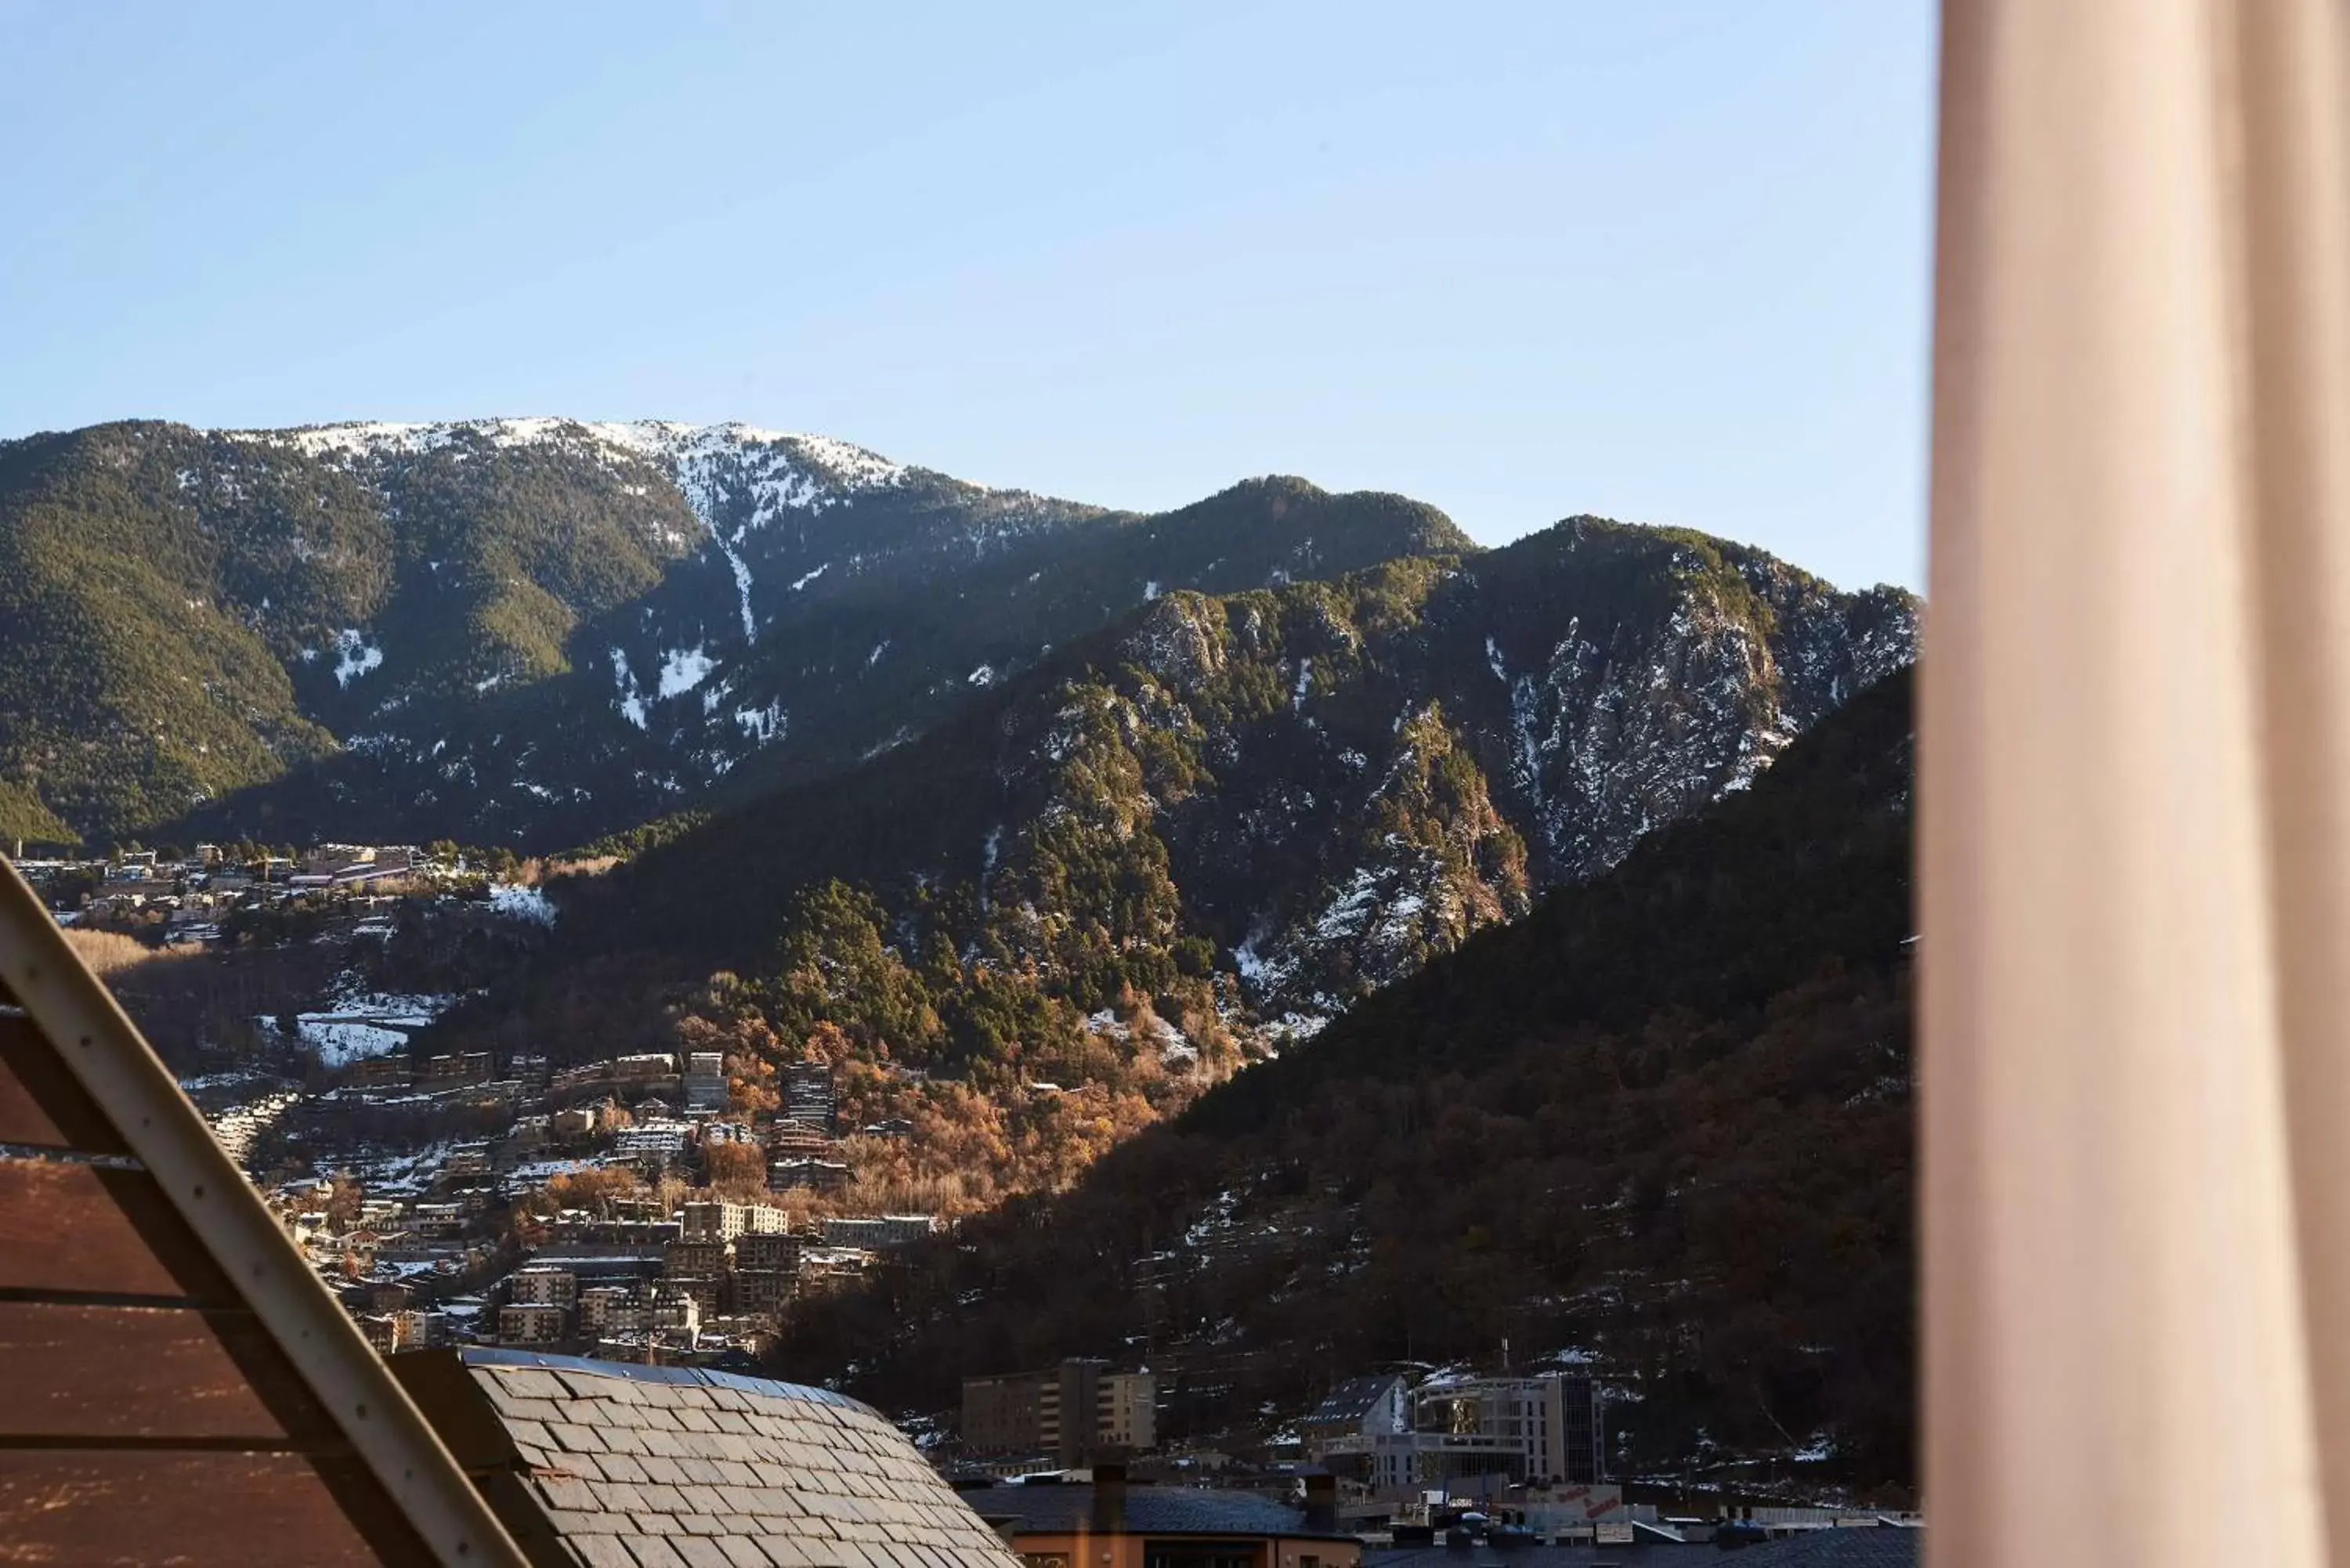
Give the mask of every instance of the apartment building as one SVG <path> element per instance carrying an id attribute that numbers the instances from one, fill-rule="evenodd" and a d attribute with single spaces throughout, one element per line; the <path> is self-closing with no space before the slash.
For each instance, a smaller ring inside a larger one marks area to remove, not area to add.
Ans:
<path id="1" fill-rule="evenodd" d="M 766 1319 L 777 1317 L 795 1293 L 801 1261 L 802 1239 L 785 1232 L 754 1232 L 738 1237 L 734 1244 L 733 1307 L 738 1314 Z"/>
<path id="2" fill-rule="evenodd" d="M 683 1082 L 684 1108 L 688 1114 L 715 1114 L 725 1110 L 728 1096 L 723 1055 L 717 1053 L 694 1053 L 689 1054 Z"/>
<path id="3" fill-rule="evenodd" d="M 1157 1384 L 1154 1376 L 1146 1370 L 1130 1373 L 1104 1373 L 1098 1379 L 1096 1428 L 1097 1439 L 1104 1450 L 1121 1453 L 1147 1452 L 1156 1447 Z"/>
<path id="4" fill-rule="evenodd" d="M 821 1221 L 823 1239 L 827 1245 L 881 1250 L 910 1244 L 929 1238 L 941 1229 L 935 1214 L 899 1214 L 880 1216 L 827 1217 Z"/>
<path id="5" fill-rule="evenodd" d="M 726 1289 L 733 1262 L 732 1243 L 717 1240 L 680 1240 L 666 1244 L 661 1276 L 663 1284 L 693 1299 L 704 1316 L 714 1315 L 725 1303 Z"/>
<path id="6" fill-rule="evenodd" d="M 784 1096 L 785 1119 L 831 1137 L 837 1130 L 834 1076 L 830 1064 L 816 1060 L 789 1064 L 785 1070 Z"/>
<path id="7" fill-rule="evenodd" d="M 553 1305 L 567 1309 L 576 1305 L 579 1295 L 577 1276 L 569 1270 L 546 1266 L 530 1266 L 517 1271 L 508 1278 L 508 1300 L 513 1303 Z"/>
<path id="8" fill-rule="evenodd" d="M 510 1302 L 498 1310 L 498 1334 L 500 1342 L 508 1345 L 552 1345 L 565 1338 L 568 1318 L 567 1308 L 550 1303 Z"/>
<path id="9" fill-rule="evenodd" d="M 1065 1468 L 1089 1465 L 1099 1453 L 1142 1451 L 1156 1446 L 1156 1381 L 1148 1372 L 1109 1374 L 1107 1362 L 1072 1357 L 1047 1370 L 964 1379 L 962 1434 L 967 1450 L 977 1455 L 1033 1456 Z"/>
<path id="10" fill-rule="evenodd" d="M 1413 1428 L 1416 1435 L 1489 1439 L 1514 1454 L 1513 1476 L 1528 1482 L 1590 1484 L 1604 1480 L 1603 1405 L 1591 1377 L 1555 1374 L 1537 1377 L 1474 1379 L 1421 1390 L 1414 1401 Z"/>
<path id="11" fill-rule="evenodd" d="M 640 1333 L 643 1326 L 637 1305 L 639 1294 L 637 1288 L 626 1285 L 607 1285 L 586 1288 L 579 1293 L 577 1311 L 581 1337 L 592 1339 L 633 1329 Z"/>
<path id="12" fill-rule="evenodd" d="M 852 1173 L 846 1162 L 812 1158 L 792 1158 L 771 1160 L 768 1183 L 770 1190 L 784 1191 L 803 1188 L 817 1192 L 836 1191 L 848 1185 Z"/>
<path id="13" fill-rule="evenodd" d="M 580 1336 L 599 1344 L 662 1332 L 697 1332 L 702 1316 L 701 1305 L 691 1295 L 666 1282 L 592 1287 L 582 1293 L 579 1309 Z"/>
<path id="14" fill-rule="evenodd" d="M 732 1241 L 749 1234 L 785 1232 L 789 1228 L 789 1214 L 784 1210 L 765 1205 L 717 1200 L 685 1203 L 681 1210 L 681 1234 L 684 1240 L 701 1241 Z"/>

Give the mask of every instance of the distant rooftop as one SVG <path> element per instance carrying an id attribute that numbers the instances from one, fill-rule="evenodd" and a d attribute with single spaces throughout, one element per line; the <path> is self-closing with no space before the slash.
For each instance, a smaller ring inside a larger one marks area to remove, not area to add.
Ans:
<path id="1" fill-rule="evenodd" d="M 1639 1568 L 1717 1561 L 1716 1548 L 1653 1542 L 1630 1545 L 1514 1546 L 1499 1550 L 1484 1543 L 1465 1549 L 1442 1544 L 1371 1550 L 1364 1553 L 1361 1568 L 1596 1568 L 1601 1563 Z M 1924 1534 L 1918 1528 L 1821 1528 L 1741 1549 L 1719 1559 L 1743 1568 L 1918 1568 Z"/>
<path id="2" fill-rule="evenodd" d="M 1352 1378 L 1336 1386 L 1306 1418 L 1309 1423 L 1326 1423 L 1360 1420 L 1398 1381 L 1395 1374 Z"/>
<path id="3" fill-rule="evenodd" d="M 1306 1529 L 1304 1513 L 1255 1492 L 1133 1484 L 1124 1490 L 1120 1528 L 1128 1532 L 1156 1535 L 1278 1536 L 1354 1539 L 1339 1532 Z M 1087 1484 L 1014 1484 L 964 1490 L 959 1496 L 983 1517 L 991 1520 L 1016 1520 L 1021 1530 L 1047 1535 L 1097 1528 L 1111 1501 L 1099 1495 L 1101 1489 Z"/>
<path id="4" fill-rule="evenodd" d="M 1482 1543 L 1470 1548 L 1449 1547 L 1440 1541 L 1431 1545 L 1366 1550 L 1361 1560 L 1362 1568 L 1658 1568 L 1669 1564 L 1690 1568 L 1718 1560 L 1715 1549 L 1678 1544 L 1543 1545 L 1520 1545 L 1500 1550 Z M 1748 1564 L 1746 1552 L 1726 1560 L 1745 1568 L 1763 1568 L 1762 1563 Z"/>

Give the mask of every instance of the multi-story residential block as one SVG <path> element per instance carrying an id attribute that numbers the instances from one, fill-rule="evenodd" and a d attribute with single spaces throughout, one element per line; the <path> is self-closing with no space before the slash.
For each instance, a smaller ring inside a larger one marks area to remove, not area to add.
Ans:
<path id="1" fill-rule="evenodd" d="M 786 1210 L 765 1204 L 746 1204 L 718 1200 L 685 1203 L 682 1207 L 681 1234 L 685 1240 L 730 1241 L 753 1233 L 781 1233 L 789 1230 L 790 1217 Z"/>
<path id="2" fill-rule="evenodd" d="M 717 1240 L 681 1240 L 670 1242 L 664 1250 L 661 1277 L 664 1285 L 692 1297 L 704 1315 L 713 1315 L 724 1306 L 733 1252 L 730 1242 Z"/>
<path id="3" fill-rule="evenodd" d="M 795 1294 L 798 1283 L 796 1270 L 738 1268 L 733 1277 L 732 1302 L 737 1314 L 764 1320 L 777 1319 Z"/>
<path id="4" fill-rule="evenodd" d="M 818 1192 L 837 1191 L 848 1184 L 852 1173 L 846 1163 L 814 1158 L 793 1158 L 774 1160 L 770 1163 L 768 1185 L 772 1190 L 782 1191 L 803 1188 Z"/>
<path id="5" fill-rule="evenodd" d="M 805 1243 L 802 1236 L 784 1231 L 745 1233 L 734 1242 L 734 1260 L 737 1272 L 770 1270 L 792 1272 L 798 1268 Z"/>
<path id="6" fill-rule="evenodd" d="M 1605 1450 L 1601 1402 L 1590 1377 L 1554 1374 L 1535 1377 L 1476 1379 L 1420 1390 L 1415 1401 L 1413 1426 L 1417 1434 L 1492 1439 L 1508 1447 L 1516 1459 L 1512 1471 L 1517 1479 L 1538 1484 L 1559 1482 L 1587 1484 L 1604 1480 L 1602 1459 Z"/>
<path id="7" fill-rule="evenodd" d="M 625 1285 L 602 1285 L 582 1290 L 577 1307 L 580 1334 L 585 1338 L 593 1339 L 610 1334 L 643 1332 L 649 1323 L 650 1295 L 639 1287 Z"/>
<path id="8" fill-rule="evenodd" d="M 785 1118 L 831 1137 L 837 1130 L 834 1075 L 830 1064 L 816 1061 L 806 1061 L 788 1065 L 785 1071 Z"/>
<path id="9" fill-rule="evenodd" d="M 937 1216 L 926 1214 L 903 1214 L 896 1215 L 848 1217 L 827 1217 L 820 1221 L 825 1244 L 879 1250 L 910 1244 L 934 1235 L 940 1227 Z"/>
<path id="10" fill-rule="evenodd" d="M 462 1203 L 456 1201 L 416 1202 L 409 1212 L 409 1228 L 420 1236 L 452 1236 L 462 1231 L 465 1221 L 465 1211 Z"/>
<path id="11" fill-rule="evenodd" d="M 777 1160 L 798 1158 L 824 1158 L 836 1152 L 836 1141 L 825 1133 L 787 1119 L 775 1121 L 766 1131 L 766 1144 L 771 1159 Z"/>
<path id="12" fill-rule="evenodd" d="M 733 1307 L 738 1314 L 766 1319 L 777 1317 L 797 1291 L 804 1239 L 784 1231 L 746 1233 L 734 1241 Z"/>
<path id="13" fill-rule="evenodd" d="M 427 1314 L 414 1311 L 362 1315 L 358 1321 L 359 1327 L 372 1347 L 383 1355 L 424 1347 L 427 1343 Z"/>
<path id="14" fill-rule="evenodd" d="M 653 1332 L 681 1332 L 689 1334 L 698 1332 L 702 1315 L 700 1303 L 689 1293 L 677 1291 L 665 1283 L 652 1288 L 650 1293 L 649 1329 Z"/>
<path id="15" fill-rule="evenodd" d="M 508 1299 L 515 1303 L 553 1305 L 568 1309 L 578 1301 L 578 1277 L 569 1270 L 546 1266 L 531 1266 L 516 1271 L 508 1280 Z"/>
<path id="16" fill-rule="evenodd" d="M 1471 1482 L 1471 1490 L 1500 1485 L 1592 1485 L 1605 1480 L 1603 1413 L 1596 1385 L 1587 1376 L 1554 1374 L 1536 1377 L 1496 1377 L 1449 1382 L 1408 1394 L 1402 1378 L 1385 1374 L 1339 1384 L 1300 1424 L 1305 1457 L 1324 1468 L 1387 1492 Z"/>
<path id="17" fill-rule="evenodd" d="M 568 1316 L 566 1308 L 550 1303 L 510 1303 L 500 1308 L 498 1318 L 498 1335 L 501 1342 L 512 1345 L 536 1345 L 556 1343 L 564 1338 Z"/>
<path id="18" fill-rule="evenodd" d="M 683 1084 L 684 1109 L 689 1113 L 714 1114 L 725 1110 L 728 1097 L 723 1054 L 716 1053 L 694 1053 L 688 1054 Z"/>
<path id="19" fill-rule="evenodd" d="M 1107 1374 L 1106 1362 L 1073 1357 L 1043 1371 L 964 1379 L 962 1434 L 966 1448 L 974 1454 L 1034 1455 L 1066 1468 L 1090 1464 L 1097 1454 L 1111 1450 L 1141 1450 L 1156 1444 L 1156 1384 L 1149 1373 Z"/>
<path id="20" fill-rule="evenodd" d="M 1104 1373 L 1098 1379 L 1096 1429 L 1099 1444 L 1104 1450 L 1125 1453 L 1141 1453 L 1156 1448 L 1156 1379 L 1148 1370 L 1131 1373 Z"/>
<path id="21" fill-rule="evenodd" d="M 615 1135 L 614 1152 L 621 1158 L 658 1167 L 682 1157 L 693 1130 L 686 1122 L 662 1118 L 650 1118 L 620 1130 Z"/>

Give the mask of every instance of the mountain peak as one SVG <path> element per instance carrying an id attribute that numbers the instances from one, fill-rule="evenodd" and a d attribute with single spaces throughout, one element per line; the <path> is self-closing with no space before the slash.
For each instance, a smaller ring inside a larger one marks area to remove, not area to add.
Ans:
<path id="1" fill-rule="evenodd" d="M 664 462 L 770 448 L 836 482 L 861 484 L 894 483 L 908 469 L 863 447 L 828 436 L 769 430 L 736 421 L 702 425 L 673 421 L 590 421 L 552 415 L 429 421 L 344 421 L 285 429 L 257 429 L 220 432 L 231 440 L 252 443 L 289 445 L 314 458 L 375 458 L 430 452 L 461 441 L 478 440 L 498 448 L 584 445 L 624 456 Z"/>

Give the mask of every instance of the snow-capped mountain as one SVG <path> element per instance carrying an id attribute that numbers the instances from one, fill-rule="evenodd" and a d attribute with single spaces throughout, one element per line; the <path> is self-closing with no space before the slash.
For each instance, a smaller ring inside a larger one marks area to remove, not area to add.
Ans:
<path id="1" fill-rule="evenodd" d="M 161 424 L 113 425 L 0 444 L 0 826 L 35 836 L 152 834 L 413 839 L 444 836 L 536 848 L 577 842 L 728 793 L 836 771 L 918 735 L 957 702 L 1165 590 L 1232 589 L 1364 566 L 1399 555 L 1472 547 L 1438 512 L 1395 497 L 1328 495 L 1299 481 L 1258 481 L 1179 512 L 1152 517 L 965 483 L 831 439 L 719 425 L 526 419 L 210 432 Z"/>

